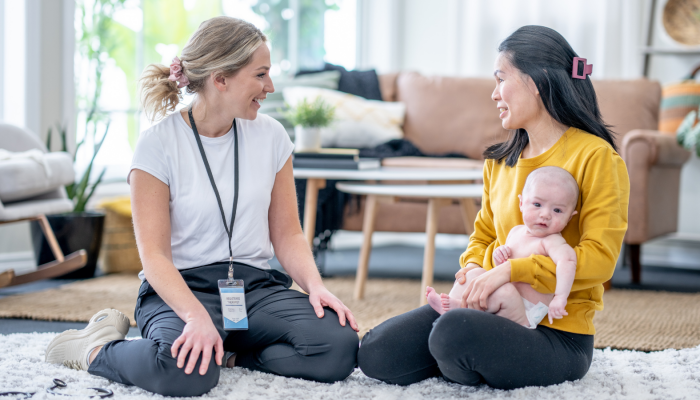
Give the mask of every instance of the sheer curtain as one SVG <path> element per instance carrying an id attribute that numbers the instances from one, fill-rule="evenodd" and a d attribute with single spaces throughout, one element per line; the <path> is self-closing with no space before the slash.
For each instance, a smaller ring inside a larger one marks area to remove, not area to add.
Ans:
<path id="1" fill-rule="evenodd" d="M 466 76 L 491 76 L 499 43 L 520 26 L 532 24 L 548 26 L 560 32 L 569 42 L 578 54 L 594 64 L 594 77 L 610 79 L 635 78 L 641 75 L 642 58 L 638 49 L 644 43 L 645 23 L 650 2 L 646 0 L 501 0 L 495 1 L 473 0 L 365 0 L 360 2 L 360 42 L 363 46 L 359 55 L 359 66 L 376 68 L 381 72 L 404 70 L 414 70 L 427 74 Z"/>

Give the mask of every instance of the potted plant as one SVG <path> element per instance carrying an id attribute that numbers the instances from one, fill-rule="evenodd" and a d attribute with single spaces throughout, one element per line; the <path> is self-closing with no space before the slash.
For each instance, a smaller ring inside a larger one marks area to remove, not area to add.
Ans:
<path id="1" fill-rule="evenodd" d="M 684 119 L 677 131 L 677 142 L 683 147 L 691 151 L 695 150 L 695 152 L 700 158 L 700 123 L 696 124 L 700 111 L 700 107 L 698 111 L 691 111 Z"/>
<path id="2" fill-rule="evenodd" d="M 333 121 L 335 114 L 335 107 L 327 103 L 322 98 L 318 97 L 312 102 L 304 98 L 294 107 L 282 113 L 295 128 L 295 152 L 309 152 L 318 151 L 321 147 L 321 129 L 327 126 Z"/>
<path id="3" fill-rule="evenodd" d="M 70 213 L 47 215 L 47 219 L 53 230 L 60 247 L 65 255 L 84 248 L 87 253 L 87 262 L 84 267 L 60 277 L 64 279 L 75 279 L 86 278 L 94 276 L 102 240 L 102 234 L 105 215 L 99 212 L 86 211 L 86 206 L 96 189 L 101 182 L 107 169 L 103 169 L 94 181 L 91 180 L 94 161 L 105 139 L 109 125 L 108 123 L 101 140 L 95 142 L 91 159 L 81 178 L 65 188 L 68 196 L 73 202 L 75 208 Z M 51 261 L 55 258 L 37 221 L 33 221 L 30 226 L 34 250 L 38 266 Z M 67 151 L 65 128 L 58 128 L 57 133 L 61 139 L 61 151 Z M 47 136 L 47 148 L 51 150 L 51 140 L 54 135 L 53 129 L 49 129 Z M 85 142 L 84 139 L 76 145 L 75 155 Z"/>

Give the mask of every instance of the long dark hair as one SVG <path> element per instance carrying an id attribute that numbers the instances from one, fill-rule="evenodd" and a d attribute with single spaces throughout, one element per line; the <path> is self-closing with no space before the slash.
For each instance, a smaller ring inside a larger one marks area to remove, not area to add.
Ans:
<path id="1" fill-rule="evenodd" d="M 554 30 L 543 26 L 530 25 L 519 28 L 500 44 L 498 50 L 506 56 L 513 66 L 523 73 L 531 77 L 538 89 L 545 108 L 552 118 L 563 125 L 577 128 L 604 139 L 616 150 L 613 133 L 603 121 L 600 113 L 594 88 L 589 78 L 583 79 L 572 78 L 573 59 L 578 56 L 563 36 Z M 527 132 L 522 128 L 516 130 L 509 140 L 488 147 L 483 154 L 486 159 L 494 159 L 499 162 L 505 159 L 508 166 L 515 166 L 523 150 L 529 142 Z M 578 62 L 578 74 L 583 73 L 583 63 Z"/>

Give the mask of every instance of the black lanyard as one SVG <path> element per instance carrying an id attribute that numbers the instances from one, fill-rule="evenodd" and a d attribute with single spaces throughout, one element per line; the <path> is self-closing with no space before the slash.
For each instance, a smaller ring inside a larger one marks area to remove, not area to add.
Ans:
<path id="1" fill-rule="evenodd" d="M 234 139 L 234 198 L 231 218 L 230 227 L 227 226 L 224 212 L 220 196 L 216 185 L 200 138 L 196 126 L 192 113 L 192 108 L 189 108 L 188 112 L 190 123 L 202 158 L 211 184 L 217 199 L 224 227 L 228 236 L 228 244 L 230 256 L 230 260 L 228 276 L 229 281 L 233 281 L 233 262 L 231 242 L 234 223 L 236 214 L 238 199 L 239 162 L 238 151 L 238 141 L 236 120 L 233 121 Z"/>

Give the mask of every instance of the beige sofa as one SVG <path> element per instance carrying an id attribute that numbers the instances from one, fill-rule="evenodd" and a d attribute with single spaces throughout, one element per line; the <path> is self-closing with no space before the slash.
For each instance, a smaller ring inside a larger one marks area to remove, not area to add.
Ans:
<path id="1" fill-rule="evenodd" d="M 632 268 L 634 282 L 640 282 L 639 252 L 641 244 L 655 237 L 676 231 L 681 167 L 691 154 L 676 144 L 675 137 L 657 132 L 661 94 L 661 88 L 658 82 L 642 79 L 625 81 L 593 80 L 603 118 L 617 134 L 617 144 L 629 171 L 631 186 L 628 229 L 625 242 Z M 496 82 L 488 78 L 428 77 L 414 72 L 380 75 L 381 94 L 385 101 L 400 101 L 406 104 L 406 117 L 403 129 L 405 138 L 411 141 L 423 152 L 429 154 L 462 153 L 473 160 L 445 159 L 411 160 L 386 159 L 385 164 L 393 163 L 441 166 L 461 166 L 467 168 L 481 168 L 485 146 L 507 139 L 508 133 L 502 128 L 495 103 L 490 98 Z M 425 232 L 426 203 L 417 200 L 405 199 L 399 202 L 380 206 L 375 225 L 376 231 L 411 232 Z M 465 234 L 459 207 L 456 203 L 441 209 L 438 232 Z M 345 210 L 344 230 L 361 230 L 363 214 L 352 201 Z"/>

